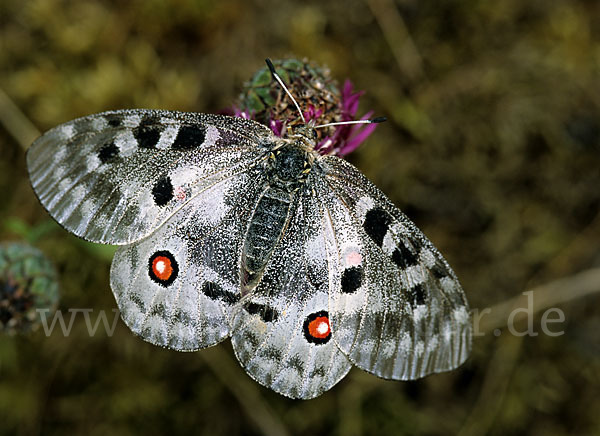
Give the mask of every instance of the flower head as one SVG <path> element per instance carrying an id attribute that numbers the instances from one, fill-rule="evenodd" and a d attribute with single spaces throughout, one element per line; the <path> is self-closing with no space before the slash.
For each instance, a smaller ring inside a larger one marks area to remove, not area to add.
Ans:
<path id="1" fill-rule="evenodd" d="M 59 295 L 57 276 L 53 266 L 47 258 L 37 249 L 24 243 L 1 243 L 0 248 L 0 332 L 11 334 L 20 333 L 34 330 L 40 326 L 40 316 L 37 309 L 47 312 L 53 312 L 58 303 Z"/>
<path id="2" fill-rule="evenodd" d="M 336 82 L 331 78 L 329 70 L 304 60 L 289 59 L 272 61 L 276 70 L 298 103 L 307 122 L 313 120 L 318 124 L 356 120 L 360 96 L 365 92 L 354 92 L 351 80 L 346 80 L 340 92 Z M 287 127 L 302 122 L 296 108 L 279 84 L 272 80 L 270 71 L 265 67 L 256 72 L 252 79 L 246 84 L 238 102 L 231 110 L 235 116 L 256 120 L 270 127 L 274 134 L 281 137 L 287 133 Z M 317 142 L 316 151 L 323 154 L 347 155 L 356 149 L 376 128 L 376 124 L 356 124 L 350 125 L 333 126 L 317 129 Z M 373 112 L 368 112 L 359 119 L 368 119 Z"/>

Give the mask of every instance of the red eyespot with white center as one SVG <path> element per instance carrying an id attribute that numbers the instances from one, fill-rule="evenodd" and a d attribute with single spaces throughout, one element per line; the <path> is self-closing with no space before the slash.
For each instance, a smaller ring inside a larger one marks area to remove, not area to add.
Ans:
<path id="1" fill-rule="evenodd" d="M 303 328 L 305 337 L 307 341 L 316 344 L 324 344 L 328 342 L 331 337 L 331 330 L 327 311 L 321 311 L 309 315 L 305 320 Z"/>
<path id="2" fill-rule="evenodd" d="M 149 276 L 152 280 L 161 285 L 166 287 L 173 283 L 178 274 L 178 265 L 172 253 L 163 250 L 155 252 L 149 259 Z"/>
<path id="3" fill-rule="evenodd" d="M 153 271 L 154 275 L 161 280 L 168 280 L 172 273 L 173 269 L 171 263 L 169 259 L 163 256 L 158 256 L 153 261 Z"/>

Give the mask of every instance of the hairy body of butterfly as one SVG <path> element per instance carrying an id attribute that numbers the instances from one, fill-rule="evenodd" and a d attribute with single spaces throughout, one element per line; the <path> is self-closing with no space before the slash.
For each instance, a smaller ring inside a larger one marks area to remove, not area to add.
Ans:
<path id="1" fill-rule="evenodd" d="M 33 188 L 45 209 L 68 231 L 93 242 L 121 245 L 111 266 L 111 285 L 123 319 L 132 331 L 154 344 L 186 352 L 208 347 L 230 337 L 237 357 L 250 376 L 267 387 L 292 398 L 312 398 L 331 388 L 355 365 L 380 377 L 407 380 L 457 367 L 469 356 L 471 329 L 467 302 L 457 279 L 445 260 L 426 238 L 390 201 L 354 167 L 336 156 L 321 156 L 314 151 L 314 129 L 303 125 L 287 138 L 278 138 L 266 127 L 253 121 L 223 116 L 148 110 L 124 110 L 87 116 L 58 126 L 37 139 L 26 156 Z"/>
<path id="2" fill-rule="evenodd" d="M 310 171 L 314 157 L 311 144 L 307 139 L 305 130 L 303 125 L 303 129 L 297 129 L 299 133 L 292 136 L 293 142 L 289 143 L 282 141 L 277 141 L 268 156 L 268 163 L 265 168 L 267 178 L 264 190 L 253 213 L 245 240 L 244 249 L 242 253 L 242 273 L 241 290 L 242 296 L 250 292 L 257 284 L 270 256 L 281 236 L 288 217 L 291 205 L 295 203 L 295 198 Z"/>

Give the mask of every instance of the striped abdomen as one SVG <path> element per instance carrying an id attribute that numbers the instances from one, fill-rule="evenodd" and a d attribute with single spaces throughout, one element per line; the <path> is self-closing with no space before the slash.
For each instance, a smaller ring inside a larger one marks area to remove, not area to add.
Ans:
<path id="1" fill-rule="evenodd" d="M 260 199 L 253 215 L 246 236 L 242 257 L 241 274 L 242 296 L 251 291 L 259 281 L 266 264 L 283 232 L 288 215 L 293 194 L 284 189 L 270 186 L 266 189 Z"/>

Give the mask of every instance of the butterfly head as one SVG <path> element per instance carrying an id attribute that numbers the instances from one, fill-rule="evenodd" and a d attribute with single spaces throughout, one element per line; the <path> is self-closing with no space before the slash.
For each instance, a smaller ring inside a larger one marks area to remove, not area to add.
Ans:
<path id="1" fill-rule="evenodd" d="M 312 121 L 306 124 L 303 123 L 294 125 L 288 127 L 288 138 L 290 139 L 300 147 L 308 151 L 312 151 L 315 147 L 317 142 L 317 133 L 314 127 L 314 123 Z"/>

